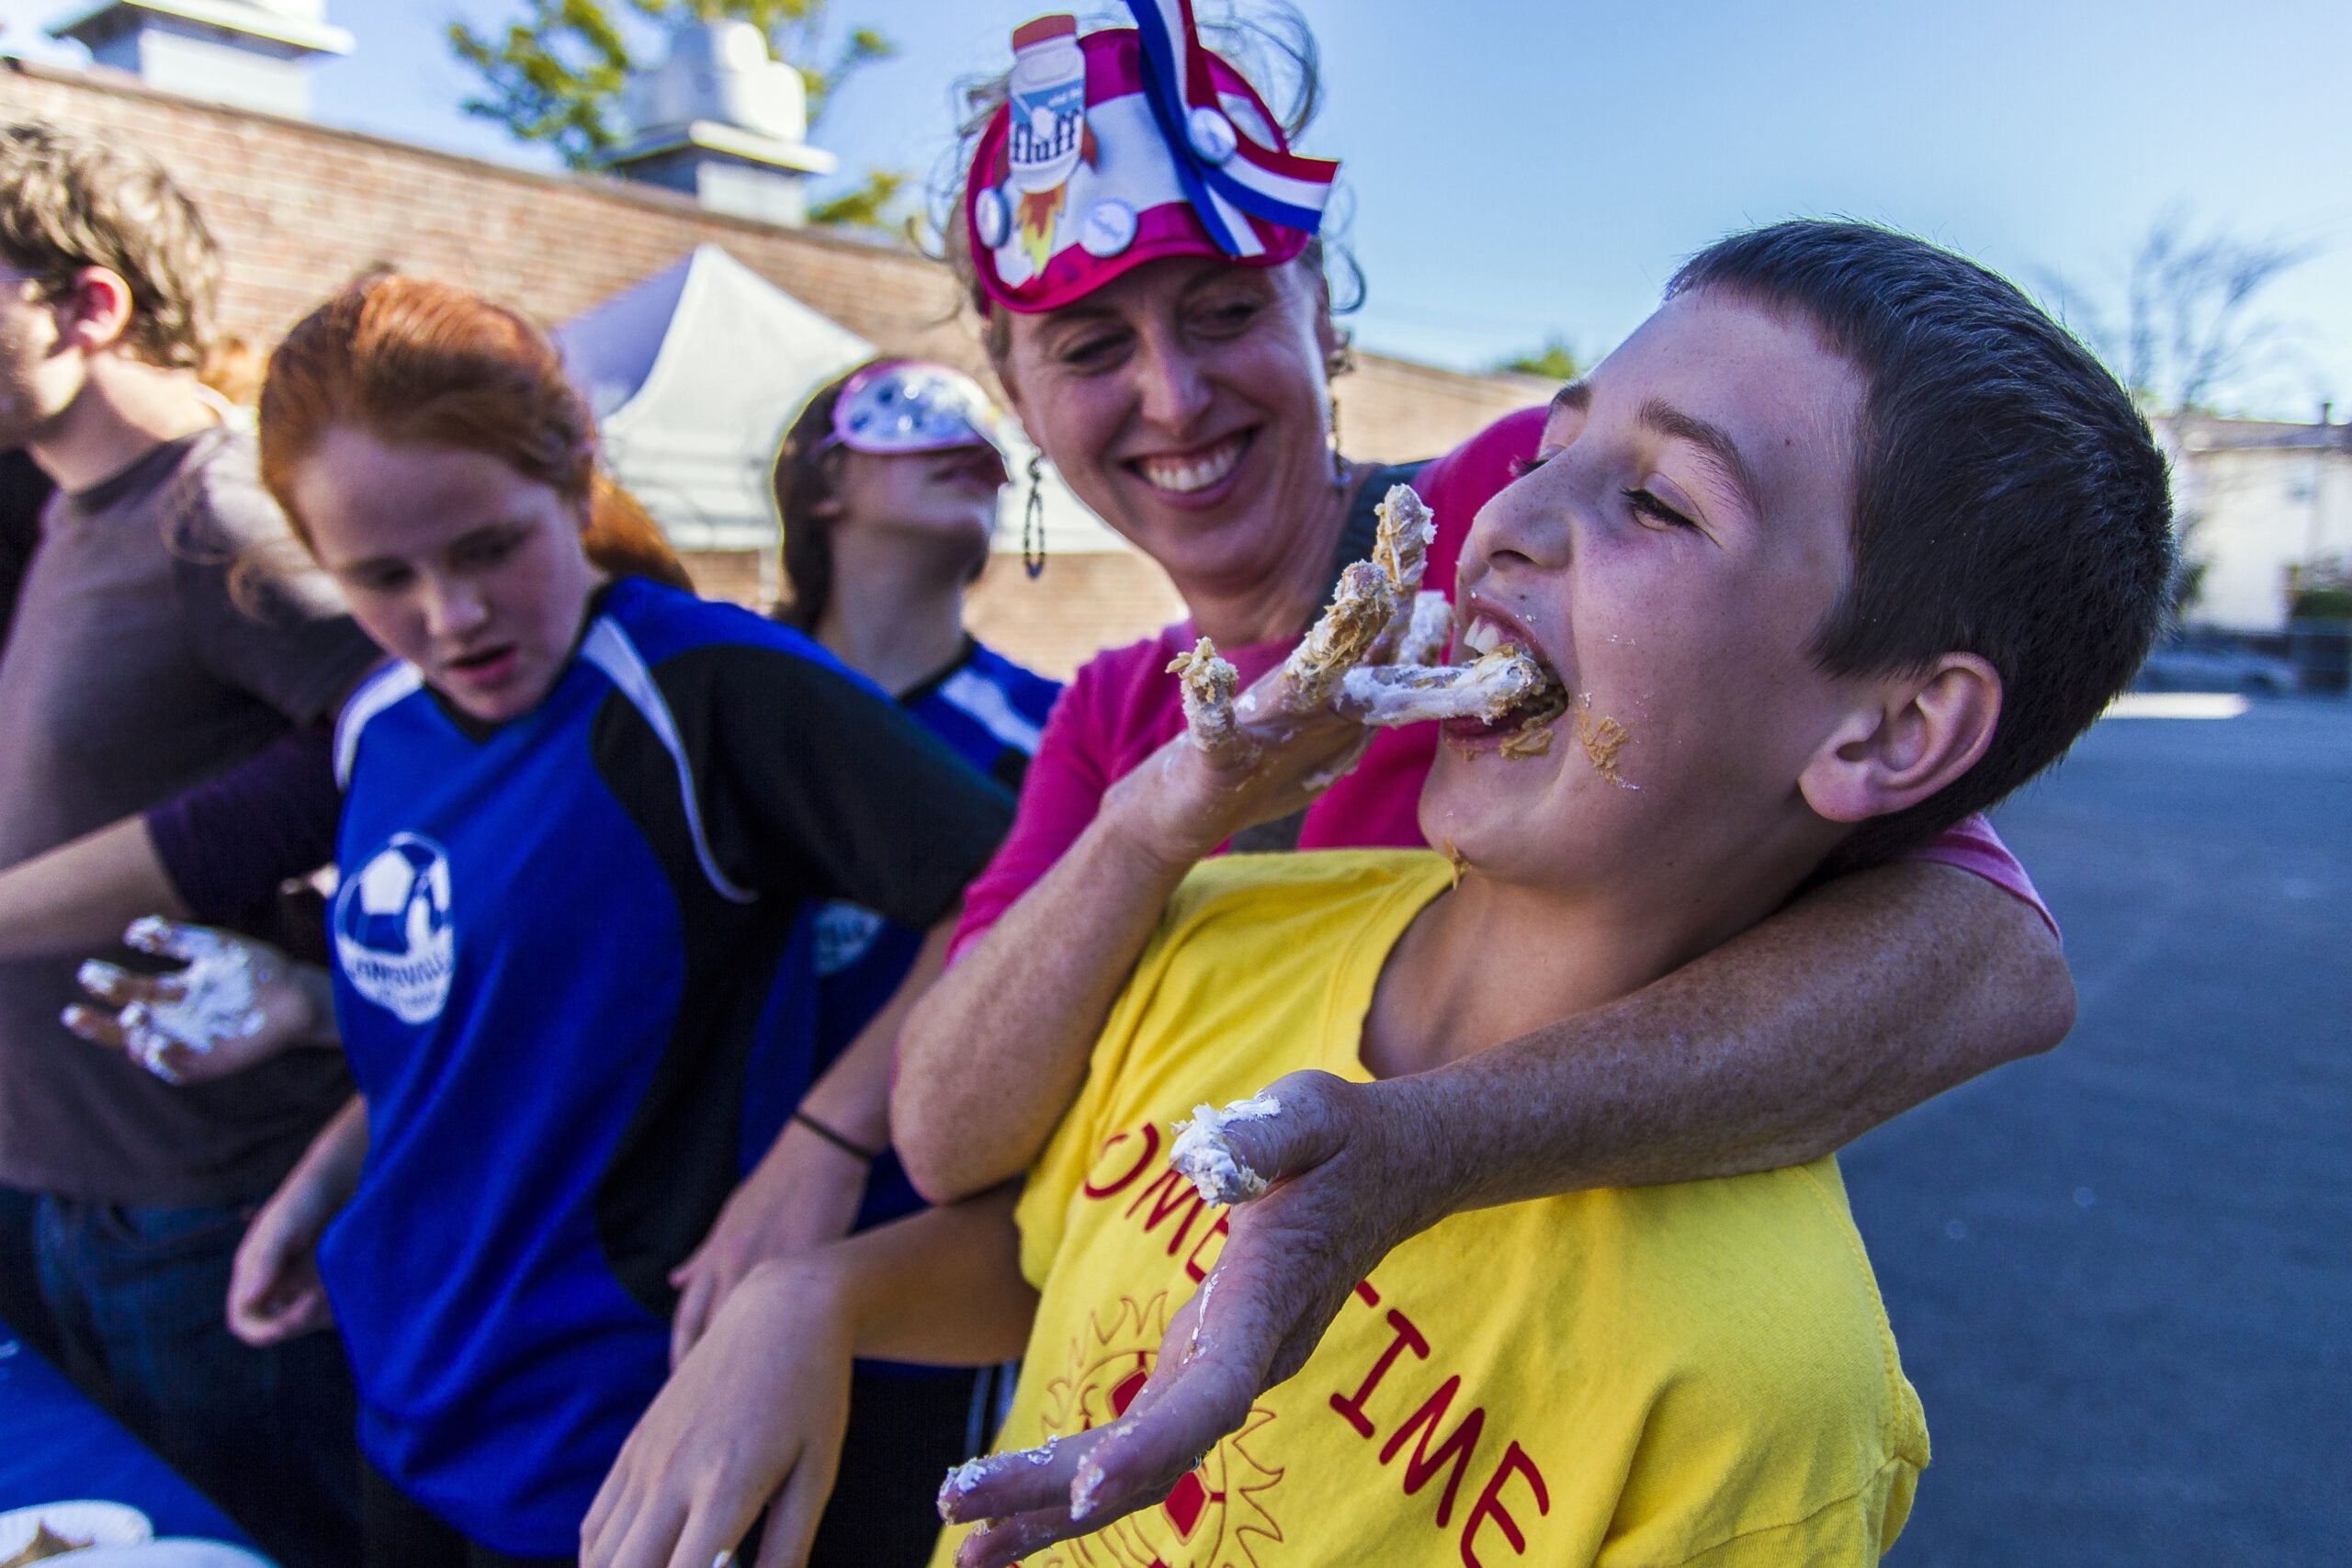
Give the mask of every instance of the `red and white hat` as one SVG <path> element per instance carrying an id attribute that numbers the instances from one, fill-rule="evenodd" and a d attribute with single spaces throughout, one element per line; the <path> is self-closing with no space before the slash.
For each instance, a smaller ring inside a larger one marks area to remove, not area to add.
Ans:
<path id="1" fill-rule="evenodd" d="M 1319 226 L 1338 163 L 1297 156 L 1250 82 L 1199 41 L 1189 0 L 1125 0 L 1137 25 L 1080 36 L 1074 17 L 1043 16 L 1015 29 L 1008 97 L 981 133 L 965 187 L 965 219 L 980 284 L 990 299 L 1017 312 L 1046 311 L 1081 298 L 1136 265 L 1170 255 L 1209 255 L 1261 267 L 1298 256 Z"/>

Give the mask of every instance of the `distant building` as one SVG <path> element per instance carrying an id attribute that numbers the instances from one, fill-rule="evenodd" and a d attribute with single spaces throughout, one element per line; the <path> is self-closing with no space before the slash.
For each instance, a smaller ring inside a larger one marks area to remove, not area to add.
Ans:
<path id="1" fill-rule="evenodd" d="M 2177 508 L 2189 527 L 2188 550 L 2206 563 L 2199 595 L 2184 617 L 2190 622 L 2237 631 L 2269 633 L 2285 628 L 2293 570 L 2329 559 L 2352 563 L 2352 424 L 2335 423 L 2324 405 L 2319 423 L 2300 423 L 2189 416 L 2160 422 L 2160 434 L 2174 460 Z"/>
<path id="2" fill-rule="evenodd" d="M 224 327 L 260 351 L 326 294 L 364 271 L 386 265 L 460 283 L 555 326 L 714 243 L 766 280 L 885 353 L 929 356 L 987 377 L 977 331 L 944 267 L 902 246 L 797 227 L 804 178 L 831 164 L 805 141 L 793 92 L 748 39 L 725 27 L 685 29 L 628 96 L 637 140 L 615 159 L 616 175 L 553 176 L 311 123 L 302 96 L 281 73 L 350 40 L 325 22 L 323 0 L 125 0 L 82 7 L 59 24 L 99 51 L 100 66 L 86 72 L 0 57 L 0 118 L 52 119 L 136 145 L 156 156 L 200 205 L 225 253 Z M 1098 525 L 1084 547 L 1057 549 L 1043 579 L 1032 584 L 1016 567 L 990 570 L 975 592 L 971 616 L 978 635 L 1041 669 L 1065 673 L 1096 649 L 1145 636 L 1182 612 L 1159 570 Z M 1521 377 L 1474 377 L 1372 354 L 1336 387 L 1352 454 L 1397 461 L 1442 452 L 1503 413 L 1543 401 L 1554 388 Z M 688 559 L 707 592 L 755 601 L 763 574 L 760 550 L 703 550 Z M 211 51 L 248 49 L 258 73 L 217 72 L 205 80 L 262 82 L 269 94 L 208 91 L 177 73 L 189 32 Z M 1018 551 L 1017 511 L 999 547 Z"/>

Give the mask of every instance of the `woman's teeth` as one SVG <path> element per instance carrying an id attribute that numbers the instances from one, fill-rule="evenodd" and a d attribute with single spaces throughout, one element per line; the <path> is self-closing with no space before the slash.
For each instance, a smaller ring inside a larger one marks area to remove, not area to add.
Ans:
<path id="1" fill-rule="evenodd" d="M 1143 478 L 1155 488 L 1175 493 L 1190 493 L 1211 487 L 1229 474 L 1239 460 L 1247 441 L 1238 436 L 1199 454 L 1177 457 L 1147 457 L 1138 460 L 1136 466 Z"/>
<path id="2" fill-rule="evenodd" d="M 1482 655 L 1491 652 L 1506 639 L 1503 631 L 1490 621 L 1481 618 L 1472 622 L 1463 634 L 1462 640 L 1464 645 L 1476 654 Z"/>

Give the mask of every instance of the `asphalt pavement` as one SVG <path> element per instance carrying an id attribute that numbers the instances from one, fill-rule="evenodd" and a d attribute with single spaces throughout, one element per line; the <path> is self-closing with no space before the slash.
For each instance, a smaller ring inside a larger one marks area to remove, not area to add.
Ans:
<path id="1" fill-rule="evenodd" d="M 1894 1565 L 2352 1564 L 2352 702 L 2298 699 L 2263 703 L 2227 721 L 2108 718 L 2061 767 L 1996 815 L 2062 924 L 2082 1005 L 2074 1035 L 2054 1053 L 1991 1074 L 1868 1136 L 1845 1155 L 1844 1169 L 1910 1375 L 1925 1404 L 1935 1454 Z"/>

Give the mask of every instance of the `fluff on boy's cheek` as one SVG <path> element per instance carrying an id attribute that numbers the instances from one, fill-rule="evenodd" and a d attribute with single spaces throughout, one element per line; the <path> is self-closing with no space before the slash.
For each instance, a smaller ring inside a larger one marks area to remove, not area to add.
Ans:
<path id="1" fill-rule="evenodd" d="M 1616 718 L 1604 714 L 1597 715 L 1589 692 L 1571 710 L 1577 740 L 1589 764 L 1613 786 L 1625 789 L 1640 789 L 1640 785 L 1625 778 L 1618 769 L 1619 755 L 1632 737 L 1632 731 Z"/>

